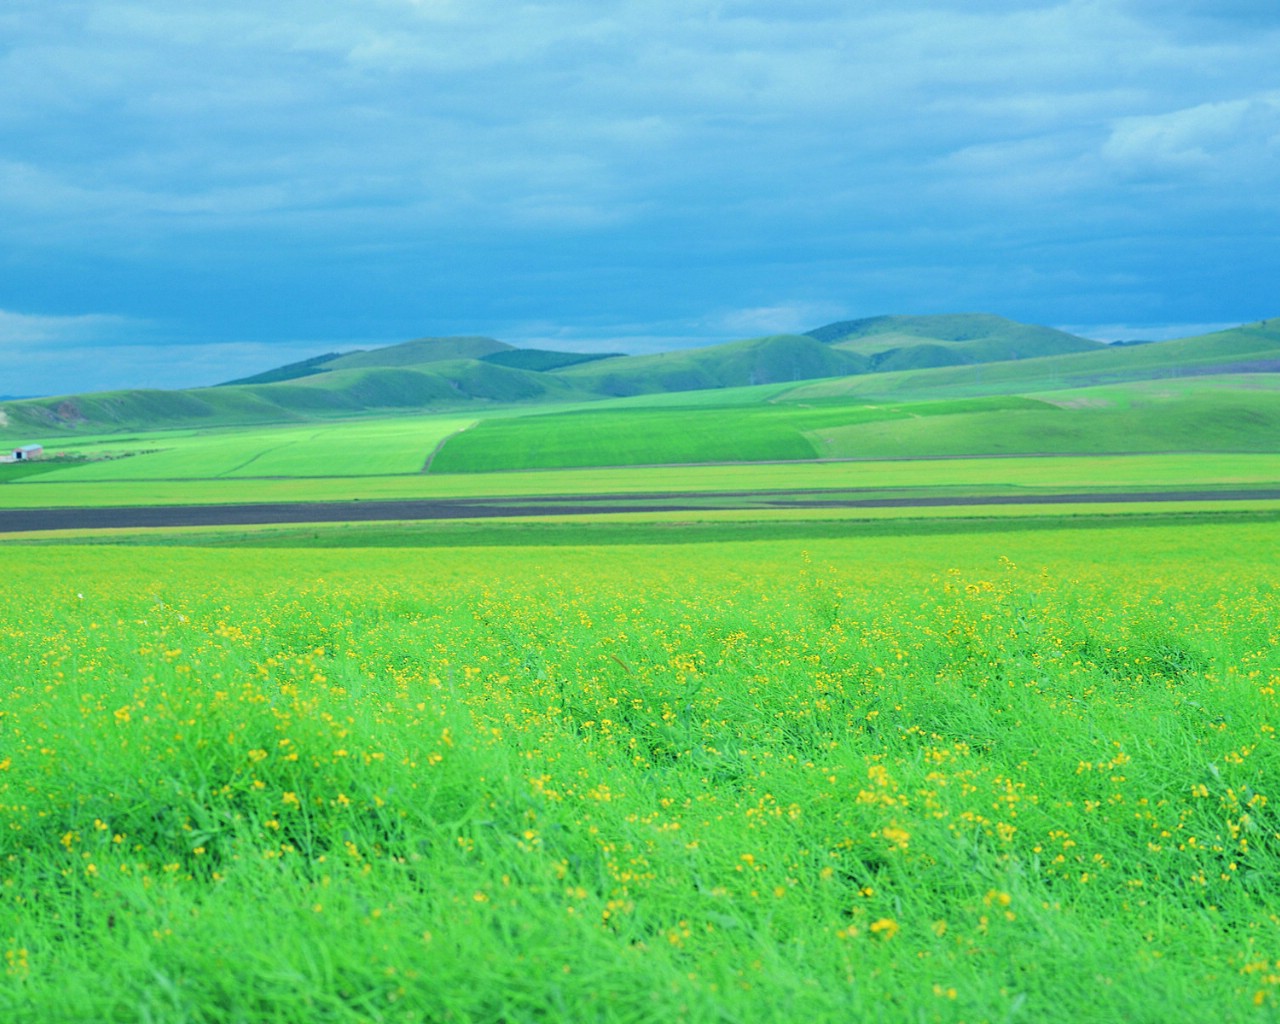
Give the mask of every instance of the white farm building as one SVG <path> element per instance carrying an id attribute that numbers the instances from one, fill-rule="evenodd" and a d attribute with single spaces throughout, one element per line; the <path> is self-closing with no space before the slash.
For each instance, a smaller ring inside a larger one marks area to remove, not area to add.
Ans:
<path id="1" fill-rule="evenodd" d="M 12 461 L 27 461 L 40 458 L 43 454 L 43 447 L 38 444 L 30 444 L 12 450 Z"/>

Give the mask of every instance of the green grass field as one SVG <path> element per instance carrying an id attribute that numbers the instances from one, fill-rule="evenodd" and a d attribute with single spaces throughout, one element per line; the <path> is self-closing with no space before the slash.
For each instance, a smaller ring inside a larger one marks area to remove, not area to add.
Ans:
<path id="1" fill-rule="evenodd" d="M 473 430 L 448 439 L 432 465 L 432 472 L 483 472 L 500 470 L 722 462 L 748 462 L 816 459 L 823 453 L 815 439 L 830 433 L 910 419 L 967 415 L 1003 416 L 1014 410 L 1055 409 L 1035 400 L 1013 397 L 924 403 L 908 406 L 876 406 L 836 401 L 794 405 L 777 401 L 751 405 L 603 408 L 486 420 Z"/>
<path id="2" fill-rule="evenodd" d="M 944 425 L 919 417 L 834 425 L 810 433 L 816 450 L 825 457 L 886 457 L 1012 453 L 1025 454 L 1054 454 L 1189 451 L 1275 451 L 1280 433 L 1280 379 L 1231 378 L 1227 380 L 1211 377 L 1188 382 L 1153 382 L 1042 393 L 1040 405 L 945 412 L 950 403 L 936 402 L 915 408 L 935 408 L 948 417 Z"/>
<path id="3" fill-rule="evenodd" d="M 435 416 L 373 419 L 352 422 L 167 433 L 99 438 L 74 446 L 82 454 L 115 456 L 66 466 L 58 471 L 59 482 L 141 480 L 198 480 L 243 477 L 351 477 L 420 472 L 441 440 L 475 422 L 469 419 Z"/>
<path id="4" fill-rule="evenodd" d="M 1110 493 L 1132 490 L 1237 489 L 1280 486 L 1280 454 L 1178 454 L 1092 457 L 884 460 L 764 465 L 711 465 L 452 474 L 410 473 L 391 476 L 363 476 L 194 479 L 154 479 L 79 480 L 71 467 L 0 484 L 0 508 L 83 507 L 159 504 L 228 504 L 259 501 L 336 501 L 359 497 L 367 500 L 410 498 L 513 498 L 543 495 L 621 495 L 657 492 L 702 493 L 721 491 L 779 492 L 805 490 L 909 495 L 1086 492 Z M 115 465 L 145 469 L 144 458 L 132 458 Z"/>
<path id="5" fill-rule="evenodd" d="M 318 491 L 351 495 L 354 478 L 420 475 L 429 461 L 432 474 L 480 474 L 504 471 L 726 462 L 802 461 L 823 458 L 923 458 L 957 455 L 1115 454 L 1130 452 L 1274 452 L 1280 431 L 1280 375 L 1231 375 L 1064 390 L 1033 395 L 886 403 L 847 398 L 812 398 L 810 385 L 797 390 L 775 385 L 678 395 L 650 396 L 540 411 L 539 407 L 489 409 L 481 416 L 417 415 L 285 425 L 88 436 L 63 443 L 68 450 L 93 461 L 42 465 L 36 483 L 79 487 L 90 482 L 193 481 L 244 478 L 246 492 L 271 490 L 272 478 L 329 479 Z M 34 470 L 0 465 L 0 482 L 19 482 Z M 0 504 L 23 500 L 2 487 Z M 402 492 L 417 495 L 419 484 L 405 480 Z M 381 489 L 369 479 L 359 487 Z"/>
<path id="6" fill-rule="evenodd" d="M 1132 347 L 965 366 L 942 367 L 863 375 L 809 383 L 791 393 L 796 400 L 845 396 L 870 401 L 907 401 L 1003 394 L 1026 394 L 1147 381 L 1178 383 L 1193 377 L 1246 373 L 1263 387 L 1280 364 L 1280 319 L 1273 319 L 1213 334 Z"/>
<path id="7" fill-rule="evenodd" d="M 1271 378 L 1230 376 L 1073 389 L 1034 395 L 873 404 L 845 399 L 807 399 L 810 387 L 792 393 L 775 387 L 698 393 L 698 401 L 683 405 L 644 397 L 559 411 L 509 410 L 479 418 L 472 430 L 456 417 L 396 418 L 307 427 L 262 428 L 221 436 L 212 432 L 171 444 L 171 448 L 130 462 L 100 463 L 75 470 L 78 479 L 195 478 L 235 475 L 351 476 L 418 471 L 435 444 L 444 441 L 430 468 L 438 473 L 723 462 L 1009 454 L 1105 454 L 1178 451 L 1271 452 L 1280 433 L 1280 389 Z"/>
<path id="8" fill-rule="evenodd" d="M 266 390 L 329 416 L 362 387 L 389 403 L 462 380 L 514 401 L 529 375 L 441 351 L 434 376 L 362 355 L 313 380 L 214 390 L 225 426 L 78 436 L 63 442 L 74 458 L 0 467 L 0 509 L 454 497 L 509 510 L 532 496 L 654 496 L 644 512 L 449 521 L 6 534 L 0 722 L 0 1020 L 193 1022 L 694 1021 L 1264 1021 L 1280 1014 L 1280 749 L 1276 745 L 1280 659 L 1280 500 L 1211 500 L 1213 493 L 1280 489 L 1280 375 L 1227 375 L 1083 385 L 1104 352 L 1024 361 L 1019 394 L 1006 364 L 936 370 L 874 374 L 883 395 L 847 381 L 743 387 L 554 405 L 488 405 L 458 413 L 251 425 Z M 854 509 L 798 507 L 801 499 L 1064 495 L 1089 494 L 1087 504 Z M 777 375 L 820 342 L 767 339 L 734 348 L 731 378 Z M 705 356 L 640 364 L 641 377 L 721 372 Z M 567 368 L 564 377 L 607 382 L 611 359 Z M 1119 501 L 1146 492 L 1194 492 L 1197 501 Z M 1272 341 L 1265 330 L 1230 339 L 1242 354 Z"/>
<path id="9" fill-rule="evenodd" d="M 792 400 L 835 399 L 886 404 L 1057 391 L 1107 384 L 1238 373 L 1260 376 L 1280 369 L 1280 320 L 1261 321 L 1213 334 L 1131 347 L 1105 346 L 1058 331 L 987 315 L 880 317 L 831 325 L 804 335 L 775 335 L 659 354 L 582 359 L 580 355 L 520 349 L 486 338 L 428 338 L 342 356 L 321 356 L 259 373 L 238 384 L 178 391 L 135 390 L 0 402 L 0 435 L 17 440 L 43 434 L 49 442 L 105 432 L 255 426 L 434 411 L 441 414 L 487 416 L 510 407 L 545 408 L 625 397 L 653 397 L 658 405 L 676 395 L 698 396 L 676 404 L 700 404 L 705 394 L 753 387 L 792 389 Z"/>
<path id="10" fill-rule="evenodd" d="M 3 750 L 0 760 L 0 940 L 5 944 L 0 1017 L 43 1021 L 808 1020 L 1267 1020 L 1280 1008 L 1280 821 L 1275 815 L 1280 527 L 1275 522 L 777 539 L 730 543 L 301 550 L 103 548 L 74 543 L 6 549 Z"/>

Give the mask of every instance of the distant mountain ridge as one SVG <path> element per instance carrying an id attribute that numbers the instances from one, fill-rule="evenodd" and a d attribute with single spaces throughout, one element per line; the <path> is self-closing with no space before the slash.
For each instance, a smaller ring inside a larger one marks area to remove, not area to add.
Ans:
<path id="1" fill-rule="evenodd" d="M 322 372 L 321 368 L 328 362 L 339 357 L 340 353 L 328 353 L 282 366 L 247 377 L 228 381 L 214 386 L 220 387 L 240 385 L 273 383 L 300 378 Z"/>
<path id="2" fill-rule="evenodd" d="M 1280 320 L 1262 321 L 1215 334 L 1128 346 L 1110 346 L 1046 327 L 1023 324 L 990 314 L 883 316 L 835 322 L 802 334 L 781 334 L 649 355 L 591 354 L 520 348 L 492 338 L 476 336 L 420 338 L 381 348 L 316 356 L 213 387 L 177 391 L 129 390 L 4 402 L 0 433 L 32 435 L 180 426 L 206 426 L 295 421 L 400 411 L 464 409 L 482 404 L 581 402 L 617 397 L 846 378 L 861 392 L 875 393 L 874 379 L 883 377 L 887 389 L 900 387 L 905 379 L 918 390 L 990 364 L 975 389 L 1017 390 L 1019 380 L 1142 379 L 1184 368 L 1189 372 L 1264 372 L 1280 369 Z"/>
<path id="3" fill-rule="evenodd" d="M 345 353 L 330 353 L 289 364 L 251 376 L 215 385 L 221 387 L 251 384 L 265 384 L 299 379 L 337 370 L 365 368 L 411 367 L 462 359 L 471 359 L 517 369 L 544 372 L 594 360 L 617 357 L 618 353 L 567 353 L 536 349 L 524 349 L 487 337 L 426 337 L 371 350 L 357 350 Z"/>
<path id="4" fill-rule="evenodd" d="M 924 316 L 884 316 L 834 323 L 810 332 L 809 336 L 839 349 L 868 355 L 873 372 L 1020 359 L 1100 350 L 1105 344 L 1043 326 L 1023 324 L 990 314 L 959 314 Z"/>

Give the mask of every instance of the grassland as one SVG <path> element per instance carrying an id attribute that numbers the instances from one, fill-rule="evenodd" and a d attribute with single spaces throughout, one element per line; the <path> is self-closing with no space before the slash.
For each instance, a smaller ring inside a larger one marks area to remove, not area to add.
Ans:
<path id="1" fill-rule="evenodd" d="M 536 410 L 493 410 L 481 417 L 479 428 L 459 434 L 443 447 L 432 466 L 435 472 L 480 472 L 497 470 L 789 459 L 919 457 L 950 455 L 1196 451 L 1271 451 L 1280 432 L 1280 380 L 1272 376 L 1226 375 L 1043 392 L 1031 395 L 900 403 L 814 397 L 814 386 L 793 390 L 775 386 L 650 397 L 538 414 Z M 146 458 L 96 463 L 63 472 L 59 479 L 201 479 L 225 476 L 370 476 L 421 470 L 438 442 L 474 421 L 475 417 L 421 416 L 248 429 L 165 432 L 151 436 L 82 438 L 73 445 L 80 452 L 146 451 Z"/>
<path id="2" fill-rule="evenodd" d="M 816 386 L 781 392 L 772 387 L 756 397 L 743 390 L 721 405 L 631 404 L 484 421 L 474 430 L 450 439 L 432 465 L 437 473 L 582 466 L 830 458 L 915 458 L 948 455 L 1129 453 L 1133 452 L 1274 451 L 1280 432 L 1280 376 L 1229 375 L 1170 382 L 1149 382 L 1008 396 L 904 402 L 874 402 L 815 397 Z"/>
<path id="3" fill-rule="evenodd" d="M 418 475 L 429 463 L 433 475 L 484 474 L 497 471 L 700 463 L 979 456 L 1196 452 L 1271 453 L 1280 434 L 1280 375 L 1217 375 L 985 398 L 937 398 L 927 402 L 869 402 L 864 399 L 814 397 L 812 384 L 796 390 L 783 385 L 628 399 L 540 411 L 536 408 L 502 407 L 477 416 L 403 416 L 306 424 L 87 436 L 67 446 L 88 461 L 41 472 L 40 485 L 180 480 L 377 477 Z M 14 467 L 0 467 L 0 480 L 18 480 Z M 421 494 L 419 482 L 405 480 L 403 494 Z"/>
<path id="4" fill-rule="evenodd" d="M 38 473 L 15 466 L 0 466 L 0 507 L 165 501 L 331 500 L 345 498 L 480 494 L 583 493 L 582 480 L 628 491 L 717 488 L 978 486 L 991 490 L 1034 486 L 1035 463 L 1013 458 L 1007 466 L 991 456 L 1058 454 L 1078 459 L 1107 457 L 1094 463 L 1052 461 L 1044 471 L 1051 479 L 1067 465 L 1094 467 L 1067 477 L 1105 489 L 1154 483 L 1125 454 L 1146 453 L 1168 468 L 1180 457 L 1192 468 L 1218 465 L 1204 454 L 1219 453 L 1223 468 L 1252 453 L 1255 468 L 1272 456 L 1280 429 L 1280 375 L 1253 374 L 1141 382 L 1016 395 L 906 402 L 813 397 L 811 385 L 794 390 L 783 385 L 625 399 L 586 405 L 493 408 L 477 416 L 413 415 L 301 424 L 87 436 L 66 444 L 80 462 L 44 463 Z M 764 462 L 851 459 L 847 468 L 779 469 Z M 921 469 L 879 466 L 885 459 L 928 461 Z M 942 467 L 939 456 L 966 456 L 965 466 Z M 1229 482 L 1232 475 L 1216 469 L 1200 482 Z M 743 463 L 744 473 L 727 472 L 716 463 Z M 628 475 L 625 466 L 664 466 Z M 1196 473 L 1171 472 L 1189 482 Z M 691 474 L 681 463 L 704 466 Z"/>
<path id="5" fill-rule="evenodd" d="M 808 336 L 779 335 L 733 342 L 704 349 L 690 349 L 598 361 L 570 367 L 560 376 L 587 392 L 614 397 L 651 393 L 681 392 L 737 386 L 787 382 L 865 372 L 869 364 L 865 358 L 827 346 Z"/>
<path id="6" fill-rule="evenodd" d="M 333 420 L 362 387 L 379 400 L 485 388 L 511 403 L 536 373 L 488 339 L 457 339 L 426 372 L 411 347 L 294 368 L 305 377 L 219 390 L 224 426 L 73 436 L 71 459 L 0 468 L 0 508 L 462 498 L 502 511 L 548 494 L 600 509 L 613 496 L 645 497 L 644 513 L 457 521 L 6 535 L 0 723 L 0 1020 L 295 1022 L 793 1020 L 1029 1021 L 1268 1020 L 1280 1013 L 1280 762 L 1275 739 L 1280 653 L 1280 500 L 1204 500 L 1213 494 L 1280 489 L 1280 387 L 1263 374 L 1097 383 L 1103 352 L 971 367 L 566 403 L 612 384 L 619 362 L 533 357 L 562 375 L 539 386 L 560 405 L 472 405 L 446 414 Z M 721 383 L 786 373 L 786 360 L 840 350 L 811 337 L 739 345 Z M 932 508 L 800 508 L 798 502 L 1075 494 L 1089 504 Z M 725 370 L 705 355 L 631 365 L 646 388 Z M 1185 345 L 1184 357 L 1259 354 L 1275 339 L 1262 328 Z M 249 424 L 275 388 L 307 422 Z M 868 360 L 909 339 L 908 323 L 891 332 L 838 357 Z M 1190 491 L 1196 501 L 1118 500 Z"/>
<path id="7" fill-rule="evenodd" d="M 812 437 L 830 432 L 923 417 L 985 414 L 997 416 L 1015 410 L 1051 407 L 1027 398 L 1007 397 L 884 407 L 838 401 L 812 404 L 791 404 L 782 399 L 748 405 L 606 408 L 487 420 L 476 429 L 448 440 L 431 466 L 434 472 L 477 472 L 498 470 L 711 462 L 747 462 L 815 459 L 821 454 Z"/>
<path id="8" fill-rule="evenodd" d="M 888 457 L 1009 453 L 1034 454 L 1194 451 L 1273 451 L 1280 436 L 1280 375 L 1211 377 L 1171 382 L 1160 381 L 1046 392 L 1027 397 L 1022 407 L 991 406 L 947 412 L 950 402 L 936 401 L 922 406 L 948 416 L 946 424 L 933 424 L 920 415 L 824 427 L 811 433 L 816 450 L 824 457 Z"/>
<path id="9" fill-rule="evenodd" d="M 586 496 L 667 493 L 688 495 L 754 491 L 764 497 L 794 492 L 891 497 L 1009 494 L 1025 495 L 1094 491 L 1102 501 L 1108 493 L 1171 490 L 1236 490 L 1280 487 L 1280 454 L 1160 454 L 1127 456 L 892 460 L 605 468 L 548 471 L 376 476 L 181 478 L 151 479 L 143 456 L 119 461 L 135 470 L 133 479 L 82 480 L 66 475 L 72 467 L 0 484 L 0 508 L 85 507 L 273 502 L 455 498 L 516 499 L 547 495 Z"/>
<path id="10" fill-rule="evenodd" d="M 1182 376 L 1273 371 L 1280 367 L 1280 321 L 1262 321 L 1215 334 L 1131 347 L 1104 346 L 1054 330 L 981 314 L 919 317 L 883 317 L 831 325 L 803 335 L 777 335 L 655 355 L 584 358 L 579 354 L 517 349 L 490 338 L 427 338 L 363 352 L 322 356 L 270 370 L 230 385 L 177 392 L 135 390 L 4 402 L 0 407 L 0 436 L 17 438 L 39 433 L 50 438 L 144 429 L 259 425 L 272 422 L 306 422 L 425 410 L 470 416 L 512 405 L 547 406 L 628 396 L 688 394 L 753 386 L 812 384 L 791 397 L 798 401 L 838 398 L 879 404 L 1019 394 Z"/>
<path id="11" fill-rule="evenodd" d="M 62 482 L 148 480 L 211 480 L 242 477 L 354 477 L 420 473 L 436 448 L 447 436 L 470 426 L 475 420 L 444 416 L 363 419 L 355 422 L 198 431 L 160 432 L 148 435 L 94 438 L 75 444 L 75 452 L 89 461 L 65 464 L 58 471 L 57 479 Z"/>
<path id="12" fill-rule="evenodd" d="M 811 332 L 811 336 L 841 351 L 861 354 L 868 358 L 871 368 L 881 372 L 1032 358 L 1069 353 L 1100 350 L 1099 343 L 1049 328 L 1021 324 L 993 315 L 968 314 L 964 315 L 902 316 L 884 316 L 832 324 Z"/>
<path id="13" fill-rule="evenodd" d="M 1156 1020 L 1267 1020 L 1280 999 L 1280 823 L 1275 816 L 1279 527 L 1274 523 L 1185 525 L 699 544 L 369 550 L 116 549 L 72 544 L 6 550 L 3 753 L 0 763 L 1 1015 L 12 1020 L 362 1021 L 479 1020 Z"/>
<path id="14" fill-rule="evenodd" d="M 1131 347 L 985 363 L 872 374 L 810 383 L 792 393 L 794 400 L 807 400 L 843 396 L 870 401 L 906 401 L 1002 394 L 1028 394 L 1153 380 L 1175 382 L 1191 377 L 1249 373 L 1255 380 L 1280 368 L 1280 319 L 1271 319 L 1222 332 Z"/>

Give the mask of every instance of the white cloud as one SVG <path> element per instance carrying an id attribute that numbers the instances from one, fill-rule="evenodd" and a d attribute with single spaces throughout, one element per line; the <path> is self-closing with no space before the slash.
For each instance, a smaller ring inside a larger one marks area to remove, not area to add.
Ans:
<path id="1" fill-rule="evenodd" d="M 1160 44 L 1152 27 L 1105 2 L 957 5 L 727 3 L 600 5 L 567 0 L 529 5 L 388 0 L 314 7 L 294 1 L 262 7 L 234 0 L 210 9 L 102 0 L 85 4 L 82 22 L 65 26 L 55 47 L 31 26 L 0 64 L 0 92 L 20 98 L 2 114 L 29 126 L 66 121 L 61 154 L 10 149 L 10 163 L 41 184 L 44 218 L 57 222 L 59 209 L 119 214 L 103 233 L 186 228 L 192 217 L 247 219 L 335 208 L 335 218 L 357 206 L 382 230 L 381 211 L 396 209 L 423 225 L 475 220 L 486 211 L 535 211 L 531 224 L 600 229 L 631 221 L 637 211 L 681 201 L 706 208 L 756 192 L 775 195 L 795 175 L 808 175 L 820 204 L 842 178 L 894 184 L 901 164 L 951 170 L 943 156 L 1001 158 L 1014 176 L 1035 175 L 1063 144 L 1082 146 L 1067 125 L 1118 119 L 1144 106 L 1141 75 L 1185 73 L 1192 45 Z"/>
<path id="2" fill-rule="evenodd" d="M 1249 98 L 1202 104 L 1159 114 L 1118 119 L 1101 151 L 1104 158 L 1123 173 L 1138 177 L 1200 175 L 1221 179 L 1252 177 L 1259 172 L 1275 174 L 1275 163 L 1280 154 L 1280 92 L 1265 92 Z"/>
<path id="3" fill-rule="evenodd" d="M 1234 323 L 1216 322 L 1218 323 L 1136 324 L 1117 323 L 1063 326 L 1058 329 L 1086 338 L 1106 342 L 1143 340 L 1148 341 L 1161 341 L 1196 336 L 1234 328 L 1240 326 L 1239 322 Z"/>
<path id="4" fill-rule="evenodd" d="M 141 344 L 120 341 L 107 345 L 62 339 L 57 345 L 40 344 L 17 346 L 22 358 L 13 362 L 2 387 L 5 393 L 26 396 L 55 395 L 140 388 L 151 389 L 182 389 L 214 385 L 333 351 L 346 351 L 353 347 L 374 347 L 385 342 L 357 346 L 318 342 L 257 343 L 252 342 L 170 345 L 161 343 Z M 0 340 L 0 352 L 9 347 Z"/>
<path id="5" fill-rule="evenodd" d="M 25 395 L 75 393 L 133 388 L 185 388 L 207 386 L 329 352 L 389 344 L 401 339 L 339 342 L 327 341 L 173 343 L 159 337 L 161 324 L 113 314 L 54 316 L 0 310 L 0 355 L 4 356 L 6 369 L 0 392 Z"/>
<path id="6" fill-rule="evenodd" d="M 80 344 L 104 337 L 117 337 L 130 331 L 140 331 L 148 329 L 147 323 L 125 317 L 107 314 L 92 314 L 65 316 L 25 314 L 0 309 L 0 349 L 10 353 L 25 351 L 29 354 L 32 345 L 45 350 Z"/>
<path id="7" fill-rule="evenodd" d="M 526 348 L 539 348 L 573 352 L 619 352 L 631 354 L 646 354 L 712 345 L 745 338 L 774 334 L 803 332 L 848 316 L 847 307 L 830 303 L 806 301 L 789 301 L 766 306 L 723 311 L 714 315 L 627 323 L 618 322 L 572 327 L 546 322 L 510 323 L 493 331 L 494 336 Z"/>
<path id="8" fill-rule="evenodd" d="M 712 319 L 708 325 L 722 332 L 738 337 L 783 333 L 800 333 L 839 319 L 845 315 L 845 308 L 828 303 L 812 302 L 785 302 L 774 305 L 730 311 Z"/>
<path id="9" fill-rule="evenodd" d="M 0 277 L 0 305 L 19 306 L 61 258 L 89 273 L 128 260 L 140 314 L 178 290 L 194 297 L 179 316 L 197 337 L 240 337 L 255 311 L 288 338 L 312 330 L 288 322 L 312 313 L 316 275 L 352 284 L 340 336 L 367 311 L 366 279 L 402 275 L 377 294 L 399 324 L 432 306 L 449 322 L 500 297 L 502 322 L 634 323 L 637 337 L 813 327 L 769 296 L 801 296 L 842 316 L 846 308 L 905 311 L 960 295 L 997 312 L 1012 280 L 1022 301 L 1067 279 L 1079 296 L 1113 304 L 1098 317 L 1139 316 L 1122 299 L 1182 299 L 1162 255 L 1140 272 L 1099 255 L 1119 233 L 1193 258 L 1209 210 L 1232 204 L 1243 236 L 1280 201 L 1273 0 L 867 0 L 672 0 L 602 4 L 585 0 L 351 0 L 177 5 L 156 0 L 85 0 L 0 9 L 0 249 L 11 258 Z M 278 283 L 258 309 L 219 321 L 238 276 Z M 1150 183 L 1178 183 L 1177 203 L 1144 200 Z M 692 310 L 740 310 L 741 331 Z M 365 257 L 400 252 L 400 271 Z M 64 291 L 67 312 L 83 301 L 72 283 Z M 1118 287 L 1120 271 L 1142 280 Z"/>

